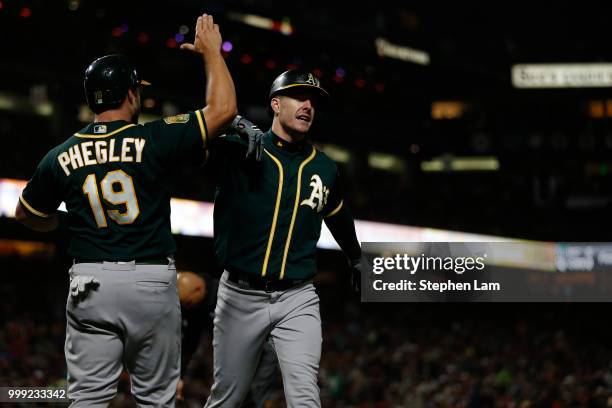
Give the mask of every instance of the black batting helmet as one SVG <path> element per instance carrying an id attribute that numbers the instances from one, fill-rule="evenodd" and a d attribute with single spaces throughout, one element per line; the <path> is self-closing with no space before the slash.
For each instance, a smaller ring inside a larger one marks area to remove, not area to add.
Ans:
<path id="1" fill-rule="evenodd" d="M 273 98 L 276 95 L 298 88 L 302 88 L 312 92 L 319 96 L 322 101 L 326 101 L 329 97 L 328 92 L 321 87 L 319 79 L 313 74 L 309 72 L 300 70 L 288 70 L 279 75 L 272 84 L 269 94 L 269 100 Z"/>
<path id="2" fill-rule="evenodd" d="M 84 86 L 87 103 L 91 110 L 96 113 L 100 113 L 106 110 L 117 108 L 121 103 L 127 94 L 129 89 L 133 89 L 143 85 L 151 85 L 146 81 L 141 80 L 136 69 L 125 56 L 117 54 L 100 57 L 92 62 L 85 71 L 84 82 Z"/>

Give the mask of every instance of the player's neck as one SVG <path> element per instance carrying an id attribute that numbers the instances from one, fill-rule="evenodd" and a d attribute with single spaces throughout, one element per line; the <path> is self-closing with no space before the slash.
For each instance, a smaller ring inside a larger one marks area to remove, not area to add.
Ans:
<path id="1" fill-rule="evenodd" d="M 296 133 L 284 128 L 277 120 L 274 120 L 272 126 L 272 130 L 274 134 L 285 141 L 289 143 L 296 143 L 304 140 L 306 134 L 302 133 Z"/>
<path id="2" fill-rule="evenodd" d="M 94 116 L 94 122 L 106 122 L 119 121 L 119 120 L 128 122 L 132 122 L 132 117 L 128 112 L 124 112 L 119 110 L 108 110 Z"/>
<path id="3" fill-rule="evenodd" d="M 105 122 L 120 121 L 133 122 L 133 113 L 129 107 L 125 102 L 122 105 L 115 109 L 110 109 L 100 113 L 94 115 L 94 122 Z"/>

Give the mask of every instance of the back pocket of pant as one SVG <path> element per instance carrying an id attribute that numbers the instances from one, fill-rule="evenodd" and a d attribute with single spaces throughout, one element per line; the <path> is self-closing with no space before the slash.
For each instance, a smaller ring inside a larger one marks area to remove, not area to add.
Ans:
<path id="1" fill-rule="evenodd" d="M 171 284 L 170 283 L 169 281 L 159 280 L 144 280 L 140 281 L 137 281 L 136 284 L 140 286 L 151 287 L 167 287 Z"/>

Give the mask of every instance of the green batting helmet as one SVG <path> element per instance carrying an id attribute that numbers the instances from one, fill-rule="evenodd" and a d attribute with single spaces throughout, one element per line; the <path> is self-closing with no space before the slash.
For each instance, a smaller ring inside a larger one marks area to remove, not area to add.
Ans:
<path id="1" fill-rule="evenodd" d="M 84 82 L 84 86 L 87 103 L 91 110 L 96 113 L 100 113 L 107 110 L 117 108 L 122 102 L 127 94 L 129 89 L 133 89 L 143 85 L 150 85 L 150 83 L 141 79 L 134 65 L 123 55 L 115 54 L 101 57 L 92 62 L 85 71 Z"/>
<path id="2" fill-rule="evenodd" d="M 326 101 L 329 97 L 328 92 L 321 87 L 319 79 L 313 74 L 309 72 L 300 70 L 288 70 L 279 75 L 272 84 L 269 94 L 269 100 L 273 98 L 276 95 L 296 89 L 303 89 L 315 93 L 322 101 Z"/>

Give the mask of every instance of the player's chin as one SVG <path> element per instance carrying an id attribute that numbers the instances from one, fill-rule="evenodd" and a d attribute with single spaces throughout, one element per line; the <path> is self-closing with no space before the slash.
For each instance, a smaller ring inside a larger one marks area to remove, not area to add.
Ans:
<path id="1" fill-rule="evenodd" d="M 312 122 L 303 121 L 303 120 L 296 119 L 292 126 L 295 131 L 301 133 L 307 133 L 309 130 L 311 126 Z"/>

